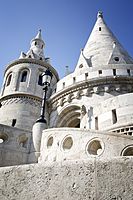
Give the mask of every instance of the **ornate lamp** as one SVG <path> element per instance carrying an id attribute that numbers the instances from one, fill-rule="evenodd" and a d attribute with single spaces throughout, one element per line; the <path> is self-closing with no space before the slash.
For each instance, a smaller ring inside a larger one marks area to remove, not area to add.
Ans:
<path id="1" fill-rule="evenodd" d="M 53 75 L 52 74 L 50 70 L 48 68 L 42 75 L 42 83 L 43 89 L 44 91 L 42 100 L 41 113 L 40 117 L 36 122 L 48 123 L 47 122 L 45 118 L 45 110 L 46 100 L 46 96 L 48 89 L 48 88 L 50 85 L 51 80 Z"/>

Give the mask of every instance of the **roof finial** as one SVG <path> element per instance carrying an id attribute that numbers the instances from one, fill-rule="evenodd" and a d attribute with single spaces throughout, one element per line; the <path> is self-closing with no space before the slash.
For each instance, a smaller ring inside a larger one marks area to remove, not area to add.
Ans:
<path id="1" fill-rule="evenodd" d="M 102 11 L 98 11 L 97 18 L 101 17 L 102 19 L 103 17 L 103 12 Z"/>

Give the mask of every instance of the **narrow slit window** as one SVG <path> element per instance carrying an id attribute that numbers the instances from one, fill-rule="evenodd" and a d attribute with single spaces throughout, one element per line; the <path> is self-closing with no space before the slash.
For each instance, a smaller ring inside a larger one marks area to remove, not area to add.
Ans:
<path id="1" fill-rule="evenodd" d="M 113 69 L 113 75 L 116 76 L 116 69 Z"/>
<path id="2" fill-rule="evenodd" d="M 42 86 L 42 75 L 40 73 L 38 80 L 38 85 Z"/>
<path id="3" fill-rule="evenodd" d="M 76 81 L 76 78 L 74 76 L 73 78 L 73 83 L 77 82 Z"/>
<path id="4" fill-rule="evenodd" d="M 112 111 L 112 120 L 113 124 L 117 123 L 117 116 L 116 109 L 115 109 L 113 110 Z"/>
<path id="5" fill-rule="evenodd" d="M 16 124 L 16 119 L 13 119 L 12 122 L 12 126 L 13 128 Z"/>
<path id="6" fill-rule="evenodd" d="M 89 73 L 85 73 L 85 80 L 87 80 L 88 74 Z"/>
<path id="7" fill-rule="evenodd" d="M 131 73 L 130 75 L 130 69 L 127 69 L 127 73 L 130 77 Z"/>
<path id="8" fill-rule="evenodd" d="M 98 130 L 98 117 L 95 117 L 95 130 Z"/>
<path id="9" fill-rule="evenodd" d="M 23 71 L 22 74 L 21 78 L 21 82 L 26 82 L 27 76 L 27 71 Z"/>
<path id="10" fill-rule="evenodd" d="M 63 82 L 63 89 L 65 86 L 65 82 Z"/>

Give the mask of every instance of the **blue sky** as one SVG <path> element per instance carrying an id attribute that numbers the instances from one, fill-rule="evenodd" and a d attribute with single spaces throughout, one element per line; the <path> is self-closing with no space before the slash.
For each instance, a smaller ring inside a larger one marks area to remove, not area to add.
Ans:
<path id="1" fill-rule="evenodd" d="M 43 38 L 46 44 L 45 51 L 45 56 L 51 58 L 51 62 L 62 78 L 65 74 L 65 66 L 69 66 L 69 70 L 73 71 L 77 62 L 81 47 L 83 48 L 92 29 L 96 19 L 97 12 L 102 9 L 105 21 L 122 44 L 132 57 L 133 55 L 133 21 L 132 23 L 133 15 L 133 0 L 0 0 L 0 25 L 1 29 L 0 42 L 0 67 L 1 73 L 0 84 L 1 82 L 5 66 L 10 62 L 17 59 L 19 56 L 21 51 L 27 52 L 30 47 L 30 42 L 32 38 L 36 35 L 38 30 L 42 29 Z"/>

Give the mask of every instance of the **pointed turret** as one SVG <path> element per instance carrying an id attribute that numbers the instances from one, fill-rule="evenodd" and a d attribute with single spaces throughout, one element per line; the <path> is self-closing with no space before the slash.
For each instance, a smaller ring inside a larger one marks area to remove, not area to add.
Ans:
<path id="1" fill-rule="evenodd" d="M 42 60 L 46 59 L 44 57 L 44 53 L 43 51 L 45 44 L 42 38 L 41 31 L 42 30 L 39 30 L 36 36 L 36 37 L 31 40 L 31 44 L 30 51 L 28 51 L 27 56 L 29 56 L 29 57 L 38 59 Z"/>
<path id="2" fill-rule="evenodd" d="M 97 16 L 97 20 L 92 31 L 90 36 L 79 58 L 79 60 L 76 69 L 79 68 L 79 67 L 81 64 L 86 66 L 87 67 L 93 67 L 104 66 L 108 64 L 122 64 L 120 63 L 127 64 L 133 64 L 133 60 L 122 46 L 108 27 L 104 21 L 102 12 L 98 12 Z M 114 49 L 114 45 L 115 43 L 115 47 Z"/>
<path id="3" fill-rule="evenodd" d="M 36 39 L 38 39 L 42 40 L 41 29 L 40 29 L 37 34 L 35 38 Z"/>

